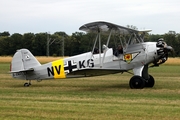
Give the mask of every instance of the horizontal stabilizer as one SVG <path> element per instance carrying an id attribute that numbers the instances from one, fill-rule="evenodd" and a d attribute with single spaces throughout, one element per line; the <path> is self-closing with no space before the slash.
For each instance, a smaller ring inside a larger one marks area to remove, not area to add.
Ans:
<path id="1" fill-rule="evenodd" d="M 32 69 L 31 67 L 30 69 L 18 71 L 10 71 L 11 73 L 22 72 L 34 71 L 33 67 Z"/>

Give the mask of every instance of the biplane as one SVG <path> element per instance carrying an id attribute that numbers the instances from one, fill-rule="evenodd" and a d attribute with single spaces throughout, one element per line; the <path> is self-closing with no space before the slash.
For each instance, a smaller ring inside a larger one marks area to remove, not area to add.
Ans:
<path id="1" fill-rule="evenodd" d="M 152 30 L 145 30 L 141 31 L 128 28 L 111 23 L 107 22 L 99 21 L 98 22 L 94 22 L 82 25 L 79 29 L 88 33 L 96 33 L 96 38 L 95 36 L 94 44 L 91 51 L 77 55 L 54 61 L 41 65 L 37 59 L 33 55 L 29 50 L 23 49 L 17 50 L 12 59 L 11 65 L 11 69 L 12 77 L 21 79 L 29 81 L 24 84 L 24 86 L 31 86 L 31 80 L 35 80 L 40 81 L 47 79 L 53 79 L 81 77 L 89 77 L 110 74 L 128 72 L 132 69 L 133 76 L 130 78 L 129 83 L 130 88 L 135 89 L 141 89 L 145 87 L 153 87 L 155 83 L 154 77 L 147 72 L 151 64 L 153 66 L 158 66 L 163 63 L 168 59 L 168 53 L 174 49 L 165 43 L 163 39 L 160 39 L 156 42 L 144 42 L 144 37 L 146 33 Z M 113 51 L 113 48 L 109 47 L 109 43 L 112 35 L 116 35 L 120 40 L 117 51 Z M 108 35 L 107 40 L 105 45 L 101 43 L 101 35 Z M 121 36 L 126 36 L 124 38 Z"/>

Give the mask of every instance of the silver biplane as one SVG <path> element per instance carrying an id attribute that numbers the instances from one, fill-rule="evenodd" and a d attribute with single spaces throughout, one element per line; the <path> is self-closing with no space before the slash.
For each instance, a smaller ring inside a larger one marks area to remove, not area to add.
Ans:
<path id="1" fill-rule="evenodd" d="M 174 49 L 165 43 L 163 39 L 160 39 L 156 42 L 144 42 L 144 37 L 145 33 L 152 31 L 149 30 L 140 31 L 128 28 L 107 22 L 98 21 L 100 22 L 94 22 L 83 25 L 78 29 L 90 33 L 97 33 L 92 51 L 85 53 L 66 58 L 57 60 L 52 62 L 41 65 L 38 61 L 32 54 L 29 50 L 25 49 L 21 49 L 17 51 L 13 57 L 11 64 L 11 69 L 12 77 L 27 80 L 30 82 L 24 84 L 25 87 L 31 85 L 31 80 L 35 80 L 40 81 L 44 79 L 61 78 L 84 77 L 96 76 L 116 73 L 120 73 L 127 72 L 132 69 L 133 73 L 133 77 L 130 79 L 129 84 L 130 88 L 135 89 L 141 89 L 145 87 L 153 87 L 155 82 L 154 78 L 147 72 L 151 63 L 154 66 L 158 66 L 163 63 L 168 59 L 168 53 Z M 119 36 L 120 41 L 120 45 L 118 46 L 118 50 L 114 52 L 112 48 L 108 47 L 112 35 Z M 101 44 L 101 36 L 104 34 L 108 35 L 106 44 Z M 123 36 L 129 36 L 123 39 L 122 40 Z M 98 45 L 98 48 L 95 47 Z M 94 53 L 96 50 L 96 54 Z"/>

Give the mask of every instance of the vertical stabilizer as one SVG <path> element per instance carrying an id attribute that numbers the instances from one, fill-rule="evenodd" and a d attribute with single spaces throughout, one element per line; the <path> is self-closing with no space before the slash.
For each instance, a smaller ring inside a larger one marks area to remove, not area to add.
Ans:
<path id="1" fill-rule="evenodd" d="M 19 49 L 21 50 L 17 50 L 17 51 L 14 55 L 12 59 L 11 66 L 11 72 L 25 71 L 30 69 L 41 65 L 38 60 L 34 57 L 30 51 L 26 49 Z"/>

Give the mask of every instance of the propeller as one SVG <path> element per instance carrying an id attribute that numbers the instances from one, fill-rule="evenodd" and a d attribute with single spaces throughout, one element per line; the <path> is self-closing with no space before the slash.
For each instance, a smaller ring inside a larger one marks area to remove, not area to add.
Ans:
<path id="1" fill-rule="evenodd" d="M 154 65 L 152 66 L 160 66 L 158 65 L 162 64 L 166 62 L 168 58 L 168 54 L 171 52 L 172 53 L 174 53 L 174 49 L 170 46 L 167 45 L 163 38 L 158 39 L 158 43 L 157 41 L 156 47 L 159 49 L 157 49 L 157 53 L 160 57 L 156 60 L 154 61 Z"/>

